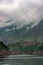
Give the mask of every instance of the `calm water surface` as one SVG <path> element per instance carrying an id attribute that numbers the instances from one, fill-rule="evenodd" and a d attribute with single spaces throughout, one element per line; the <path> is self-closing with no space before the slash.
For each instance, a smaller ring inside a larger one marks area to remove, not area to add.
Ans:
<path id="1" fill-rule="evenodd" d="M 9 56 L 4 58 L 0 58 L 0 65 L 43 65 L 43 56 L 39 56 L 31 55 L 11 55 Z"/>

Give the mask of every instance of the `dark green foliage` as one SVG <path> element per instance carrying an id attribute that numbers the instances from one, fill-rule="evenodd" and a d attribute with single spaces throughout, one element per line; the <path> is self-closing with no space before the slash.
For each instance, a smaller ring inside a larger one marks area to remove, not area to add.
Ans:
<path id="1" fill-rule="evenodd" d="M 36 46 L 23 46 L 25 47 L 21 50 L 24 52 L 33 52 L 35 47 Z"/>
<path id="2" fill-rule="evenodd" d="M 33 45 L 22 45 L 22 42 L 15 42 L 9 46 L 11 49 L 12 50 L 16 50 L 14 51 L 18 50 L 16 51 L 27 52 L 33 52 L 39 50 L 43 50 L 43 42 L 41 43 L 37 41 L 36 42 L 35 40 Z"/>
<path id="3" fill-rule="evenodd" d="M 21 51 L 22 47 L 23 46 L 19 43 L 21 42 L 16 42 L 13 44 L 11 44 L 11 48 L 13 48 L 13 50 L 17 50 Z"/>
<path id="4" fill-rule="evenodd" d="M 5 45 L 1 40 L 0 42 L 0 50 L 9 50 L 9 47 Z"/>
<path id="5" fill-rule="evenodd" d="M 38 45 L 34 45 L 28 46 L 30 45 L 26 46 L 21 44 L 23 43 L 19 42 L 15 42 L 15 43 L 10 45 L 11 49 L 16 50 L 23 52 L 33 52 L 35 47 Z"/>
<path id="6" fill-rule="evenodd" d="M 43 50 L 43 42 L 39 44 L 35 49 L 35 51 L 42 50 Z"/>

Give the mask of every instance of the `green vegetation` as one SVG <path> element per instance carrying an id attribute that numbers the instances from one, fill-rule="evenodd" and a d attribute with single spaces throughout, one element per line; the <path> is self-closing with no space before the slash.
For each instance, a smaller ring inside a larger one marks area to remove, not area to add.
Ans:
<path id="1" fill-rule="evenodd" d="M 43 42 L 39 44 L 35 49 L 35 51 L 41 50 L 39 51 L 43 50 Z"/>
<path id="2" fill-rule="evenodd" d="M 12 51 L 13 50 L 14 51 L 26 52 L 27 53 L 27 52 L 30 52 L 30 53 L 35 51 L 38 51 L 38 50 L 43 50 L 43 42 L 40 43 L 40 42 L 37 41 L 33 41 L 34 42 L 30 41 L 30 44 L 29 41 L 28 42 L 25 42 L 25 41 L 22 43 L 22 41 L 19 41 L 19 42 L 14 42 L 13 44 L 9 44 L 9 46 L 7 46 L 2 41 L 0 41 L 0 50 L 11 50 Z M 32 45 L 31 42 L 32 42 Z M 35 43 L 33 44 L 33 43 Z M 28 44 L 27 43 L 28 43 Z"/>
<path id="3" fill-rule="evenodd" d="M 33 52 L 35 47 L 36 46 L 24 46 L 23 50 L 21 51 L 26 52 Z"/>
<path id="4" fill-rule="evenodd" d="M 9 44 L 10 51 L 11 50 L 15 50 L 13 51 L 17 50 L 21 51 L 23 46 L 19 43 L 21 42 L 14 42 L 13 44 Z"/>
<path id="5" fill-rule="evenodd" d="M 14 43 L 9 45 L 10 49 L 11 50 L 24 52 L 33 52 L 35 49 L 40 43 L 36 41 L 35 40 L 33 45 L 31 44 L 32 45 L 27 45 L 23 44 L 26 42 L 22 43 L 21 41 L 19 42 L 14 42 Z M 29 41 L 28 43 L 30 44 Z"/>
<path id="6" fill-rule="evenodd" d="M 0 50 L 9 50 L 9 47 L 5 45 L 1 40 L 0 42 Z"/>
<path id="7" fill-rule="evenodd" d="M 31 41 L 30 40 L 30 44 L 28 40 L 28 44 L 27 46 L 27 42 L 24 41 L 22 44 L 22 41 L 17 42 L 13 42 L 15 43 L 9 45 L 10 50 L 23 52 L 26 53 L 33 53 L 31 52 L 43 50 L 43 42 L 40 43 L 39 41 L 35 40 L 36 41 Z M 32 42 L 32 45 L 31 43 Z"/>

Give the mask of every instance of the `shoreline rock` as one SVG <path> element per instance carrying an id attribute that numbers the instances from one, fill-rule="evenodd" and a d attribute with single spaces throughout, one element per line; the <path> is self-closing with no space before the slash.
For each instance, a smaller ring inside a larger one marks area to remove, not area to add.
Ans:
<path id="1" fill-rule="evenodd" d="M 33 53 L 34 55 L 38 55 L 43 56 L 43 50 L 37 50 L 39 51 L 34 51 Z"/>
<path id="2" fill-rule="evenodd" d="M 26 52 L 14 51 L 9 51 L 4 50 L 0 51 L 0 57 L 2 57 L 12 55 L 20 55 L 18 54 L 25 55 L 36 55 L 43 56 L 43 51 L 38 51 L 30 52 Z"/>
<path id="3" fill-rule="evenodd" d="M 1 57 L 5 56 L 8 56 L 10 53 L 10 51 L 5 50 L 1 50 L 0 53 L 0 57 L 3 56 Z"/>

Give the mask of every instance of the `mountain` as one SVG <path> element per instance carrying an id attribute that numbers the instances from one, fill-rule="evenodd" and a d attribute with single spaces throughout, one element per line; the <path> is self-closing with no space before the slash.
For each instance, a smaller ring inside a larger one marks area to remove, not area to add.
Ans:
<path id="1" fill-rule="evenodd" d="M 39 37 L 43 37 L 43 20 L 41 20 L 38 25 L 34 26 L 34 27 L 27 30 L 27 32 L 22 36 L 25 37 L 29 36 L 30 38 L 30 36 L 35 38 L 36 36 L 36 38 Z"/>
<path id="2" fill-rule="evenodd" d="M 0 40 L 2 40 L 6 42 L 7 40 L 7 43 L 11 43 L 12 41 L 25 40 L 29 39 L 30 40 L 41 40 L 42 42 L 43 38 L 43 20 L 42 20 L 37 24 L 39 25 L 34 25 L 36 26 L 32 27 L 33 23 L 26 25 L 21 28 L 17 28 L 17 25 L 12 25 L 0 28 Z"/>

